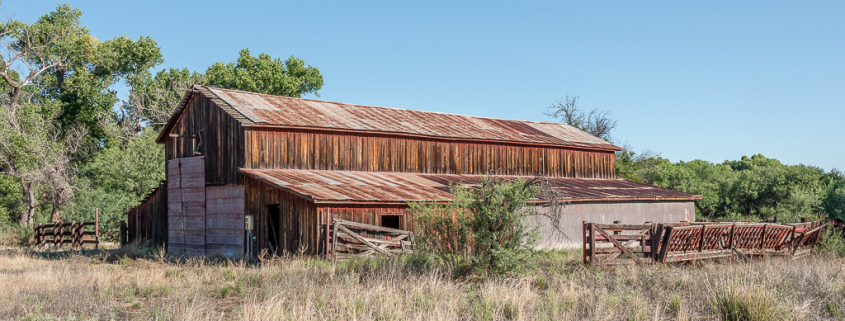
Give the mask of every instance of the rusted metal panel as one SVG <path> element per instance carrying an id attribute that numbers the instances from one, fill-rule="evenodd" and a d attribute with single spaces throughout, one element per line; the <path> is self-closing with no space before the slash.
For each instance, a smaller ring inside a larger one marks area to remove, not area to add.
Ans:
<path id="1" fill-rule="evenodd" d="M 280 126 L 287 128 L 296 128 L 334 130 L 373 133 L 382 133 L 426 137 L 505 142 L 513 142 L 576 147 L 592 149 L 622 150 L 617 147 L 567 124 L 497 119 L 432 112 L 358 105 L 270 95 L 208 87 L 197 86 L 198 90 L 207 90 L 238 112 L 253 125 Z"/>
<path id="2" fill-rule="evenodd" d="M 469 185 L 477 185 L 486 175 L 451 175 L 381 172 L 373 172 L 277 169 L 240 169 L 245 174 L 319 203 L 368 202 L 402 203 L 410 201 L 448 201 L 452 199 L 449 189 L 452 184 Z M 697 200 L 701 196 L 684 193 L 620 179 L 582 179 L 557 177 L 547 179 L 553 187 L 558 188 L 574 202 L 582 201 L 635 200 Z M 504 176 L 495 176 L 500 179 L 509 180 L 520 178 L 531 181 L 535 177 Z"/>
<path id="3" fill-rule="evenodd" d="M 686 220 L 695 220 L 695 206 L 693 200 L 681 201 L 653 201 L 630 201 L 622 202 L 614 201 L 592 202 L 574 202 L 564 207 L 556 226 L 553 221 L 548 218 L 552 215 L 540 215 L 529 217 L 533 225 L 539 227 L 540 241 L 537 248 L 574 248 L 581 247 L 585 232 L 584 221 L 605 224 L 610 224 L 616 221 L 626 224 L 641 224 L 645 222 L 660 223 L 678 222 Z M 630 235 L 629 231 L 621 231 L 622 235 Z M 541 208 L 541 211 L 547 211 L 549 208 Z"/>

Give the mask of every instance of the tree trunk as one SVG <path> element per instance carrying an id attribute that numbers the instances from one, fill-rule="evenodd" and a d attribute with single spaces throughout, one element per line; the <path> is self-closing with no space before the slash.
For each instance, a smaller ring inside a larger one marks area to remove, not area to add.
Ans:
<path id="1" fill-rule="evenodd" d="M 36 207 L 35 191 L 31 183 L 27 183 L 23 185 L 24 189 L 24 193 L 26 198 L 25 206 L 26 210 L 21 216 L 20 224 L 26 227 L 32 226 L 33 224 Z"/>
<path id="2" fill-rule="evenodd" d="M 60 204 L 54 202 L 50 220 L 50 221 L 55 223 L 61 221 L 62 219 L 63 210 L 61 208 Z"/>
<path id="3" fill-rule="evenodd" d="M 12 86 L 12 87 L 9 93 L 9 104 L 11 115 L 14 115 L 16 112 L 17 107 L 18 107 L 20 102 L 19 101 L 21 93 L 21 88 L 17 87 Z"/>

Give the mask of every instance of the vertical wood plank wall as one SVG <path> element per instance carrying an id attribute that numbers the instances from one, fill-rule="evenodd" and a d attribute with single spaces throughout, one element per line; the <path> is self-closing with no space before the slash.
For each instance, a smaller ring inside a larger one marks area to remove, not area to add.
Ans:
<path id="1" fill-rule="evenodd" d="M 201 137 L 201 139 L 194 140 L 189 137 L 170 137 L 165 140 L 165 150 L 166 160 L 177 158 L 192 157 L 195 145 L 201 142 L 200 151 L 206 157 L 205 170 L 207 184 L 243 184 L 243 178 L 237 170 L 244 165 L 244 131 L 241 123 L 205 95 L 195 94 L 188 103 L 177 126 L 173 129 L 172 135 Z"/>
<path id="2" fill-rule="evenodd" d="M 255 247 L 257 255 L 263 249 L 269 249 L 267 205 L 279 204 L 279 250 L 296 253 L 301 245 L 306 247 L 306 253 L 316 254 L 318 245 L 318 227 L 317 208 L 313 203 L 299 196 L 284 191 L 249 177 L 245 177 L 246 202 L 245 203 L 247 215 L 254 215 L 255 222 L 254 233 L 256 237 Z"/>
<path id="3" fill-rule="evenodd" d="M 142 243 L 148 240 L 153 247 L 164 246 L 168 243 L 167 206 L 167 196 L 165 183 L 161 183 L 159 187 L 152 192 L 137 206 L 129 211 L 127 216 L 129 230 L 128 241 Z"/>
<path id="4" fill-rule="evenodd" d="M 486 143 L 458 142 L 377 136 L 361 134 L 339 134 L 323 132 L 286 131 L 252 128 L 247 128 L 244 134 L 245 142 L 244 168 L 301 169 L 370 171 L 452 174 L 486 174 L 490 172 L 500 175 L 543 175 L 555 177 L 598 178 L 615 178 L 615 155 L 613 151 L 578 150 L 564 148 L 538 147 Z"/>

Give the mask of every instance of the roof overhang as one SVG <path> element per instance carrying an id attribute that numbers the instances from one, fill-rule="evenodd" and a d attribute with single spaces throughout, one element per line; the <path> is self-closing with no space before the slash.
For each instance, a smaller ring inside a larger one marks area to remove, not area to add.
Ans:
<path id="1" fill-rule="evenodd" d="M 343 171 L 280 169 L 240 169 L 242 173 L 249 177 L 290 193 L 297 195 L 316 204 L 383 205 L 404 205 L 410 202 L 425 202 L 446 203 L 453 199 L 450 189 L 451 185 L 476 185 L 485 175 L 419 174 L 411 173 Z M 699 195 L 689 194 L 622 179 L 595 179 L 544 177 L 552 187 L 559 189 L 569 202 L 588 202 L 691 201 L 703 198 Z M 515 176 L 493 176 L 504 180 L 523 179 L 531 181 L 537 177 Z M 538 199 L 533 203 L 544 204 L 546 200 Z"/>

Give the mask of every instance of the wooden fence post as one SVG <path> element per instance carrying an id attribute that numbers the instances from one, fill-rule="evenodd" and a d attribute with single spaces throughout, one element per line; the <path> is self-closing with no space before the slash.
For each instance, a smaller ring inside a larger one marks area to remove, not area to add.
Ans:
<path id="1" fill-rule="evenodd" d="M 587 265 L 587 223 L 586 221 L 582 221 L 582 256 L 583 264 Z"/>
<path id="2" fill-rule="evenodd" d="M 61 222 L 56 222 L 54 226 L 53 233 L 53 246 L 54 248 L 60 246 L 59 239 L 61 231 Z"/>
<path id="3" fill-rule="evenodd" d="M 590 262 L 592 265 L 596 265 L 595 256 L 595 233 L 596 231 L 594 223 L 588 223 L 589 225 L 589 230 L 590 236 L 589 240 L 590 252 Z"/>
<path id="4" fill-rule="evenodd" d="M 71 248 L 76 248 L 78 244 L 77 226 L 77 222 L 72 220 L 71 225 Z"/>
<path id="5" fill-rule="evenodd" d="M 333 261 L 337 262 L 337 238 L 338 228 L 339 222 L 335 221 L 334 224 L 332 232 L 332 255 Z"/>
<path id="6" fill-rule="evenodd" d="M 34 229 L 35 229 L 34 236 L 34 242 L 36 247 L 40 245 L 40 224 L 38 223 L 36 223 Z"/>
<path id="7" fill-rule="evenodd" d="M 99 215 L 98 208 L 95 208 L 95 249 L 98 250 L 99 248 Z"/>

